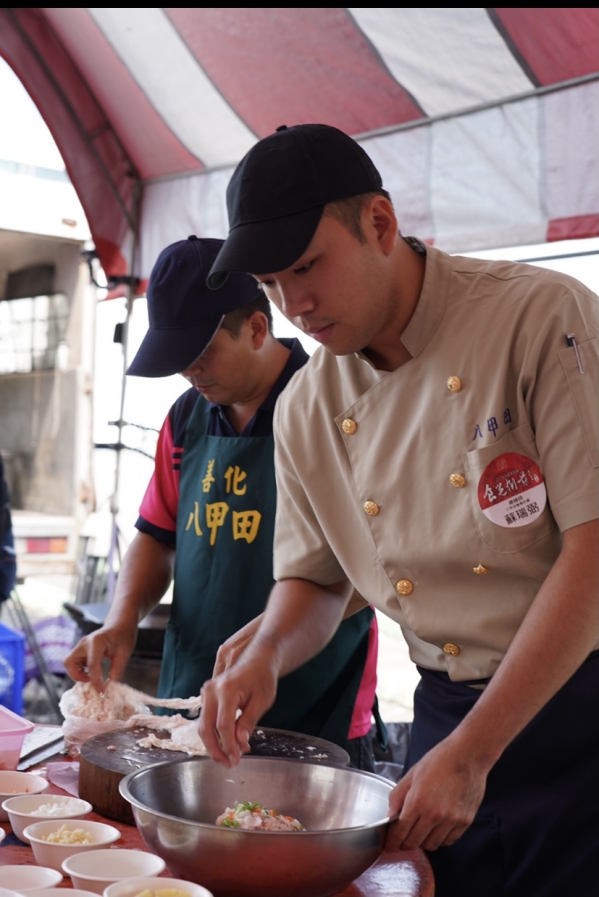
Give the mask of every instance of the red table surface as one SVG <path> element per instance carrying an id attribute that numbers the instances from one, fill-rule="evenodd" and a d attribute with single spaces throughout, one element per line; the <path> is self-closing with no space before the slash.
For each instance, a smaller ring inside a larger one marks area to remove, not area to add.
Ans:
<path id="1" fill-rule="evenodd" d="M 434 897 L 434 885 L 431 867 L 424 853 L 420 850 L 391 853 L 385 851 L 376 863 L 349 886 L 337 895 L 337 897 Z M 7 836 L 0 844 L 0 866 L 9 864 L 36 865 L 31 847 L 22 843 L 6 843 L 12 830 L 9 822 L 1 822 L 0 826 L 5 830 Z M 147 850 L 136 827 L 108 819 L 92 812 L 86 818 L 111 824 L 119 829 L 121 837 L 113 846 Z M 51 784 L 45 794 L 67 794 L 61 789 Z M 71 888 L 72 884 L 69 878 L 65 877 L 58 887 Z M 30 771 L 44 775 L 44 766 Z M 170 874 L 167 869 L 162 875 L 167 878 Z"/>

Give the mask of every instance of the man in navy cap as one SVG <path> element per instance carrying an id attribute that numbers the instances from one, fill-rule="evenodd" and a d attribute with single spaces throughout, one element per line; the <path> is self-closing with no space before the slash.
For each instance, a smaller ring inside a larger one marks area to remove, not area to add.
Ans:
<path id="1" fill-rule="evenodd" d="M 181 373 L 192 385 L 172 406 L 160 434 L 153 476 L 141 505 L 138 532 L 125 557 L 112 606 L 102 629 L 82 639 L 64 663 L 72 678 L 102 687 L 101 661 L 108 659 L 111 679 L 120 679 L 135 645 L 138 622 L 159 602 L 174 576 L 173 603 L 165 641 L 159 688 L 160 697 L 187 697 L 198 694 L 204 681 L 212 675 L 220 645 L 241 629 L 233 642 L 238 653 L 256 626 L 273 583 L 272 548 L 276 499 L 273 453 L 272 418 L 277 397 L 308 357 L 297 340 L 278 340 L 273 336 L 270 303 L 252 277 L 235 274 L 216 292 L 206 288 L 206 277 L 224 241 L 191 237 L 165 248 L 154 265 L 147 292 L 150 327 L 127 373 L 148 378 Z M 368 744 L 375 685 L 376 631 L 372 609 L 368 607 L 349 618 L 322 653 L 282 682 L 275 705 L 261 718 L 261 724 L 327 738 L 348 749 L 356 766 L 370 765 Z"/>

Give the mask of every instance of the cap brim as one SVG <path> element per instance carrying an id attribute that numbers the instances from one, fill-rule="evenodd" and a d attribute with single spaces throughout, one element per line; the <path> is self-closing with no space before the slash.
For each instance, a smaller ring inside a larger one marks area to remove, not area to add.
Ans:
<path id="1" fill-rule="evenodd" d="M 220 326 L 223 319 L 223 314 L 217 317 L 205 320 L 201 324 L 183 329 L 149 329 L 146 334 L 131 364 L 127 370 L 128 375 L 147 377 L 163 377 L 182 372 L 194 362 L 205 350 Z"/>
<path id="2" fill-rule="evenodd" d="M 230 272 L 243 272 L 258 275 L 281 271 L 289 267 L 298 260 L 308 246 L 321 219 L 324 206 L 319 206 L 285 218 L 245 224 L 231 230 L 211 269 L 207 279 L 207 287 L 214 290 L 220 288 Z"/>

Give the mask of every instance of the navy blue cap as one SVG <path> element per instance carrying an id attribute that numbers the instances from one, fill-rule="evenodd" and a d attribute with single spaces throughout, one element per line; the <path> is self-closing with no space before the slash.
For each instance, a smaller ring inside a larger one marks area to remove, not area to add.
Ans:
<path id="1" fill-rule="evenodd" d="M 382 189 L 381 176 L 368 155 L 355 140 L 337 128 L 320 124 L 305 124 L 291 127 L 282 126 L 274 133 L 255 144 L 235 169 L 227 190 L 227 202 L 230 228 L 229 235 L 210 272 L 207 286 L 216 290 L 224 283 L 229 272 L 273 273 L 287 268 L 299 259 L 311 241 L 327 203 Z"/>
<path id="2" fill-rule="evenodd" d="M 237 274 L 216 290 L 207 290 L 206 277 L 223 244 L 223 240 L 191 236 L 186 240 L 179 241 L 168 246 L 161 252 L 150 275 L 147 293 L 149 328 L 128 370 L 128 374 L 147 377 L 161 377 L 181 372 L 191 365 L 204 351 L 221 325 L 224 315 L 253 301 L 263 294 L 257 282 L 247 274 Z"/>

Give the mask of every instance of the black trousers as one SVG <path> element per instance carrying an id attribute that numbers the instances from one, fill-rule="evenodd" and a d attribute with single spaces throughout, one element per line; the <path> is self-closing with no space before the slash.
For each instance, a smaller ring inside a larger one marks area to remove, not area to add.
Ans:
<path id="1" fill-rule="evenodd" d="M 429 852 L 436 883 L 436 897 L 596 897 L 599 893 L 599 652 L 595 652 L 509 746 L 489 775 L 485 797 L 473 824 L 454 845 Z M 464 683 L 452 683 L 446 674 L 420 669 L 422 679 L 415 692 L 415 713 L 406 770 L 457 726 L 482 693 Z M 551 664 L 551 654 L 548 650 L 547 663 Z"/>

